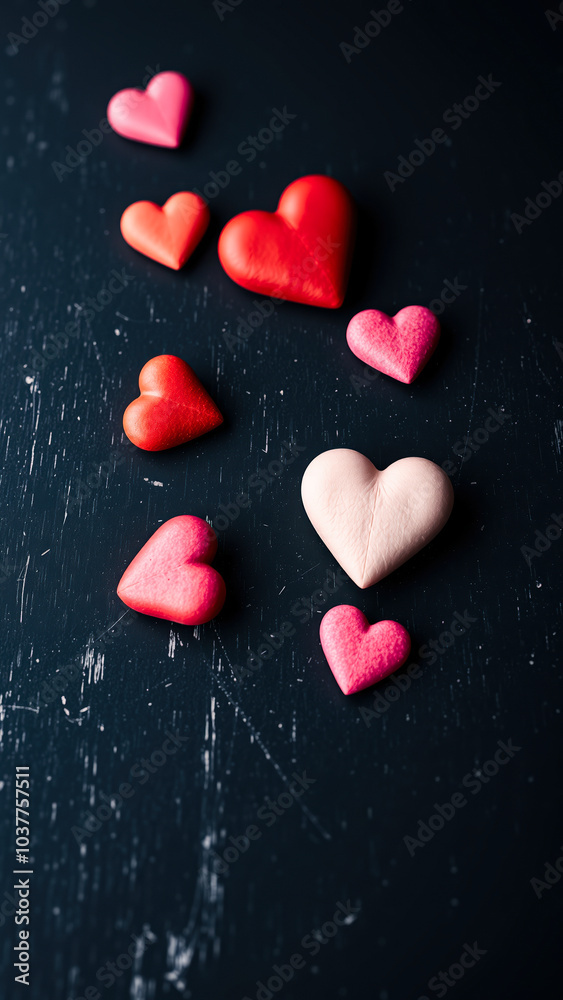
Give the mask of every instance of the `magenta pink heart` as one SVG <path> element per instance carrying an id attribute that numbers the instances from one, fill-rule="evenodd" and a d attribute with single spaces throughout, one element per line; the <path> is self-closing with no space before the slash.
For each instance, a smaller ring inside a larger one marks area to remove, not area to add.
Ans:
<path id="1" fill-rule="evenodd" d="M 393 620 L 384 620 L 371 625 L 363 613 L 354 606 L 342 605 L 333 608 L 324 615 L 320 627 L 320 637 L 322 648 L 335 678 L 344 694 L 352 694 L 362 690 L 385 678 L 404 664 L 409 654 L 411 646 L 409 634 L 403 626 Z"/>
<path id="2" fill-rule="evenodd" d="M 168 520 L 159 527 L 139 551 L 125 571 L 118 585 L 117 594 L 127 606 L 138 612 L 185 625 L 198 625 L 206 623 L 216 616 L 222 608 L 226 594 L 225 584 L 219 573 L 210 565 L 217 551 L 217 536 L 209 524 L 198 517 L 190 515 L 179 515 Z"/>
<path id="3" fill-rule="evenodd" d="M 108 122 L 117 133 L 129 139 L 154 145 L 174 148 L 180 145 L 193 106 L 194 94 L 193 88 L 189 81 L 180 73 L 168 71 L 157 74 L 150 81 L 146 89 L 131 88 L 119 91 L 111 98 L 107 110 Z"/>
<path id="4" fill-rule="evenodd" d="M 419 306 L 409 306 L 402 309 L 393 318 L 377 310 L 364 310 L 353 317 L 348 326 L 346 336 L 349 347 L 358 358 L 377 370 L 409 385 L 418 376 L 436 348 L 440 334 L 440 325 L 435 315 L 429 309 Z"/>

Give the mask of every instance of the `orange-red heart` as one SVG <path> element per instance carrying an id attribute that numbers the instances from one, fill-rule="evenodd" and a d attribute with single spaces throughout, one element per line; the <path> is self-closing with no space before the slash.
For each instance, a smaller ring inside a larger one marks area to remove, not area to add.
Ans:
<path id="1" fill-rule="evenodd" d="M 124 212 L 121 218 L 120 226 L 123 237 L 128 244 L 141 253 L 170 268 L 179 270 L 186 262 L 203 236 L 209 223 L 210 213 L 207 205 L 204 200 L 193 192 L 178 192 L 169 198 L 162 207 L 150 201 L 141 201 L 131 204 Z"/>
<path id="2" fill-rule="evenodd" d="M 345 187 L 334 179 L 321 175 L 310 175 L 296 180 L 283 191 L 275 213 L 254 210 L 240 214 L 229 221 L 220 235 L 218 249 L 220 260 L 225 271 L 236 283 L 253 292 L 296 302 L 337 309 L 344 300 L 350 267 L 355 227 L 355 209 L 352 199 Z"/>
<path id="3" fill-rule="evenodd" d="M 149 451 L 159 451 L 179 445 L 210 431 L 222 423 L 223 418 L 219 410 L 189 365 L 177 356 L 162 355 L 152 359 L 144 365 L 139 376 L 140 396 L 129 404 L 123 416 L 123 424 L 126 435 L 136 446 Z"/>

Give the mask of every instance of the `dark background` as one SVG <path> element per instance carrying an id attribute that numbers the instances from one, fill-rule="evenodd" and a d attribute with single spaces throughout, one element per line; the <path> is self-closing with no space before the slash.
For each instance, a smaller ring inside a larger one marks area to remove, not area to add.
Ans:
<path id="1" fill-rule="evenodd" d="M 5 996 L 73 1000 L 91 986 L 116 999 L 248 998 L 297 951 L 307 962 L 279 994 L 287 1000 L 395 1000 L 442 995 L 427 984 L 475 942 L 487 954 L 453 987 L 455 998 L 560 997 L 558 962 L 563 879 L 538 898 L 529 882 L 561 855 L 559 591 L 563 539 L 528 565 L 521 552 L 563 509 L 558 483 L 563 425 L 558 404 L 563 366 L 560 317 L 562 196 L 519 234 L 510 218 L 563 169 L 561 66 L 562 23 L 552 30 L 540 3 L 410 1 L 348 64 L 339 46 L 370 20 L 370 3 L 244 0 L 221 18 L 211 2 L 72 0 L 15 53 L 7 38 L 38 5 L 14 0 L 2 6 L 1 253 L 2 393 L 0 456 L 2 531 L 1 727 L 2 899 L 14 882 L 14 766 L 29 764 L 32 774 L 32 986 L 13 985 L 13 917 L 0 926 Z M 443 534 L 405 566 L 366 592 L 348 582 L 305 623 L 291 613 L 295 602 L 319 589 L 335 562 L 309 524 L 300 501 L 300 476 L 319 451 L 341 446 L 358 449 L 381 468 L 408 454 L 454 463 L 455 510 Z M 215 242 L 231 216 L 250 207 L 273 210 L 285 185 L 312 171 L 328 173 L 347 185 L 359 206 L 360 229 L 348 297 L 338 312 L 284 303 L 245 343 L 230 351 L 224 339 L 253 308 L 253 296 L 230 281 L 219 266 Z M 114 588 L 132 557 L 162 521 L 184 512 L 213 520 L 292 439 L 305 450 L 220 535 L 216 565 L 225 577 L 229 597 L 218 620 L 196 630 L 126 614 Z M 467 611 L 476 621 L 367 728 L 358 709 L 373 707 L 373 691 L 347 698 L 339 691 L 318 645 L 320 615 L 338 603 L 356 603 L 371 619 L 394 618 L 409 628 L 415 652 Z M 158 353 L 177 353 L 192 365 L 226 416 L 221 429 L 173 452 L 152 455 L 122 445 L 122 412 L 136 393 L 140 366 Z M 356 311 L 373 306 L 389 313 L 438 298 L 446 280 L 466 287 L 442 315 L 443 340 L 423 375 L 410 388 L 378 374 L 363 386 L 351 381 L 365 370 L 345 345 L 345 325 Z M 59 182 L 53 169 L 102 119 L 111 94 L 166 68 L 185 72 L 197 90 L 198 106 L 181 151 L 155 149 L 110 134 Z M 210 203 L 213 224 L 185 270 L 176 274 L 132 251 L 119 236 L 119 217 L 129 203 L 203 186 L 234 157 L 244 168 Z M 489 74 L 502 85 L 393 193 L 383 177 Z M 522 748 L 413 858 L 404 843 L 497 748 L 499 739 Z M 71 829 L 129 778 L 135 763 L 162 747 L 167 728 L 188 739 L 81 847 Z M 60 334 L 85 301 L 103 288 L 114 267 L 135 279 L 65 346 Z M 253 677 L 237 682 L 232 669 L 286 620 L 296 631 Z M 256 817 L 266 795 L 276 799 L 303 769 L 316 783 L 269 828 Z M 350 899 L 359 912 L 313 959 L 299 942 Z M 285 106 L 296 119 L 250 164 L 236 150 Z M 155 937 L 143 955 L 108 988 L 95 975 L 145 930 Z M 252 823 L 263 833 L 224 875 L 212 876 L 211 850 L 222 853 Z M 464 464 L 452 449 L 486 421 L 490 407 L 510 416 Z M 117 448 L 124 460 L 93 488 L 80 488 Z M 58 677 L 61 692 L 42 705 L 43 685 Z M 80 675 L 65 683 L 59 670 L 73 660 Z M 32 370 L 34 350 L 51 356 L 41 372 Z"/>

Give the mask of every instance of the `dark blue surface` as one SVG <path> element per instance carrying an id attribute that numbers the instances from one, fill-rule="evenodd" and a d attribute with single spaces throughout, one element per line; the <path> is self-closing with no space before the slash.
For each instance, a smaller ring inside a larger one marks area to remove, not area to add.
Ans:
<path id="1" fill-rule="evenodd" d="M 369 4 L 242 0 L 228 12 L 210 2 L 142 4 L 71 0 L 15 53 L 7 37 L 40 8 L 13 1 L 3 7 L 0 223 L 2 346 L 0 448 L 2 534 L 1 799 L 3 825 L 0 895 L 13 893 L 15 765 L 30 765 L 32 777 L 31 987 L 13 984 L 14 925 L 8 900 L 0 930 L 5 998 L 73 1000 L 78 997 L 147 1000 L 250 997 L 297 953 L 303 961 L 279 993 L 285 1000 L 416 1000 L 421 997 L 558 1000 L 562 879 L 537 893 L 530 882 L 561 856 L 561 539 L 527 562 L 524 552 L 563 509 L 560 489 L 563 349 L 559 307 L 563 197 L 530 205 L 563 169 L 561 65 L 563 22 L 550 23 L 541 4 L 409 2 L 357 53 L 342 49 L 370 19 Z M 365 592 L 346 581 L 329 599 L 319 593 L 336 565 L 307 520 L 300 501 L 300 476 L 319 451 L 341 445 L 362 451 L 380 468 L 411 454 L 453 464 L 454 514 L 441 536 L 393 575 Z M 360 231 L 348 297 L 340 311 L 322 311 L 284 302 L 242 345 L 231 341 L 256 298 L 230 282 L 218 263 L 215 240 L 229 217 L 250 207 L 273 210 L 285 185 L 312 171 L 330 173 L 348 186 L 360 209 Z M 246 489 L 253 501 L 220 532 L 217 564 L 228 585 L 228 601 L 217 621 L 196 630 L 127 614 L 114 589 L 132 556 L 162 521 L 184 512 L 213 520 Z M 145 361 L 161 352 L 179 354 L 191 364 L 226 415 L 221 429 L 171 453 L 145 454 L 123 442 L 121 418 Z M 410 683 L 406 668 L 373 692 L 345 699 L 330 674 L 317 638 L 322 612 L 337 603 L 355 603 L 373 620 L 392 617 L 408 627 L 423 674 Z M 68 173 L 57 168 L 102 120 L 111 94 L 165 68 L 184 71 L 198 91 L 197 111 L 181 151 L 158 150 L 106 134 Z M 345 325 L 357 310 L 434 303 L 453 284 L 458 294 L 442 311 L 443 341 L 421 378 L 409 387 L 368 371 L 345 346 Z M 203 187 L 234 158 L 243 168 L 210 202 L 212 224 L 198 251 L 181 273 L 170 272 L 129 249 L 119 234 L 119 215 L 135 199 L 163 201 L 176 191 Z M 64 328 L 107 283 L 113 268 L 128 275 L 126 287 L 64 344 Z M 249 679 L 235 679 L 250 655 L 287 621 L 296 629 Z M 447 137 L 399 184 L 385 176 L 440 127 Z M 266 127 L 276 108 L 296 117 L 251 161 L 247 139 Z M 411 848 L 418 831 L 457 792 L 466 800 L 424 846 Z M 248 480 L 282 454 L 286 441 L 304 450 L 262 491 Z M 130 796 L 87 836 L 76 829 L 126 782 Z M 453 966 L 474 942 L 486 954 L 447 988 L 433 978 Z M 490 76 L 499 84 L 458 127 L 455 108 Z M 497 753 L 499 741 L 521 747 L 484 783 L 472 774 Z M 250 827 L 260 834 L 218 875 L 213 864 Z M 345 925 L 316 949 L 310 933 L 333 918 L 351 906 Z M 440 641 L 457 614 L 474 619 L 452 645 Z M 490 408 L 504 415 L 503 426 L 482 441 Z M 315 780 L 297 799 L 294 772 Z M 144 932 L 132 969 L 126 948 Z M 464 437 L 483 442 L 463 461 Z M 436 659 L 416 652 L 437 639 Z M 152 774 L 138 762 L 156 753 Z"/>

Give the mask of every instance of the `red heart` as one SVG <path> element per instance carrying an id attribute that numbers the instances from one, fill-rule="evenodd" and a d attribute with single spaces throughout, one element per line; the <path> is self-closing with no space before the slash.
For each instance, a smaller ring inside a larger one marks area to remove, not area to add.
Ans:
<path id="1" fill-rule="evenodd" d="M 149 201 L 141 201 L 131 204 L 123 213 L 120 223 L 121 232 L 126 242 L 136 250 L 170 268 L 179 270 L 186 262 L 203 236 L 209 223 L 210 215 L 206 202 L 200 197 L 192 192 L 178 192 L 169 198 L 162 207 Z"/>
<path id="2" fill-rule="evenodd" d="M 409 306 L 402 309 L 393 317 L 374 309 L 365 310 L 355 315 L 349 323 L 346 334 L 349 347 L 358 358 L 376 369 L 408 385 L 418 376 L 436 348 L 440 335 L 440 324 L 434 313 L 427 308 L 420 306 Z"/>
<path id="3" fill-rule="evenodd" d="M 140 396 L 129 404 L 123 416 L 123 424 L 126 435 L 135 445 L 149 451 L 159 451 L 179 445 L 210 431 L 222 423 L 223 418 L 218 408 L 188 364 L 178 357 L 170 355 L 161 355 L 152 359 L 144 365 L 139 376 Z"/>
<path id="4" fill-rule="evenodd" d="M 411 648 L 410 638 L 405 628 L 395 621 L 387 620 L 370 625 L 364 614 L 354 606 L 343 605 L 332 608 L 323 618 L 320 627 L 320 638 L 324 653 L 335 678 L 344 694 L 353 694 L 370 686 L 397 670 L 407 659 Z"/>
<path id="5" fill-rule="evenodd" d="M 173 518 L 162 524 L 141 549 L 127 568 L 118 585 L 117 594 L 127 606 L 138 612 L 186 625 L 200 625 L 214 618 L 222 608 L 226 594 L 225 584 L 219 573 L 209 565 L 217 552 L 217 536 L 209 524 L 196 516 L 182 515 Z"/>
<path id="6" fill-rule="evenodd" d="M 345 187 L 334 179 L 320 175 L 311 175 L 296 180 L 283 191 L 275 213 L 254 210 L 240 214 L 229 221 L 220 235 L 218 249 L 221 263 L 225 271 L 236 283 L 253 292 L 297 302 L 329 308 L 338 308 L 344 300 L 351 261 L 355 228 L 355 209 L 352 199 Z"/>

